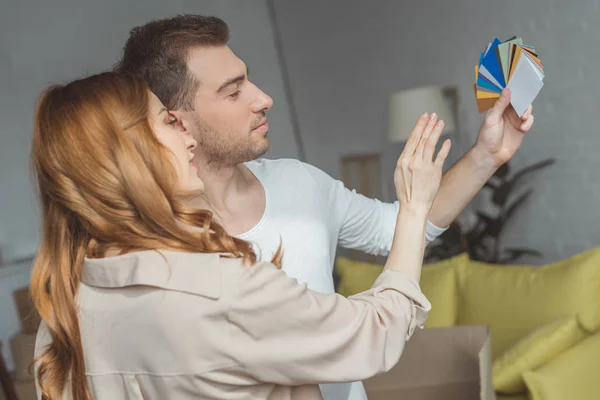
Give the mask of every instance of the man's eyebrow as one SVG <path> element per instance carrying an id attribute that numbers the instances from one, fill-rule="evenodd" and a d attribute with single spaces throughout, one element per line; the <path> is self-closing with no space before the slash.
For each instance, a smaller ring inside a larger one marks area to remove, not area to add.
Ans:
<path id="1" fill-rule="evenodd" d="M 246 66 L 246 74 L 240 75 L 237 76 L 229 79 L 222 84 L 217 91 L 217 93 L 221 93 L 224 89 L 233 84 L 234 84 L 238 83 L 244 80 L 249 74 L 249 70 Z"/>

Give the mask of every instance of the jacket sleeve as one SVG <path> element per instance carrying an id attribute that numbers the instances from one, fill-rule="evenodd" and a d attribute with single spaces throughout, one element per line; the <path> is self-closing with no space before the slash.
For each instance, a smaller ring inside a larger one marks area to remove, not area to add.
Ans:
<path id="1" fill-rule="evenodd" d="M 347 298 L 337 294 L 324 294 L 311 291 L 269 264 L 263 263 L 249 268 L 247 273 L 241 277 L 229 313 L 234 356 L 257 381 L 288 385 L 353 381 L 362 380 L 390 369 L 397 363 L 403 351 L 405 343 L 417 327 L 422 328 L 431 307 L 415 280 L 400 271 L 384 271 L 370 290 Z"/>

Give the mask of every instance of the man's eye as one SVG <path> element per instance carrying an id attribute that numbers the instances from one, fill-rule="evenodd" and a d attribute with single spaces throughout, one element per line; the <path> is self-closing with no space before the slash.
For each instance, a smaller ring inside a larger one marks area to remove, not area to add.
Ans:
<path id="1" fill-rule="evenodd" d="M 238 90 L 228 96 L 231 97 L 233 99 L 237 99 L 239 97 L 240 91 Z"/>

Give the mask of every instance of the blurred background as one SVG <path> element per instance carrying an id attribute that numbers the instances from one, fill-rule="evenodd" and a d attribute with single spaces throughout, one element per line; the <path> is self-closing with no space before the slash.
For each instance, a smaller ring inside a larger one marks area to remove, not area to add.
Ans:
<path id="1" fill-rule="evenodd" d="M 267 158 L 297 158 L 314 165 L 366 195 L 388 201 L 396 200 L 391 175 L 404 140 L 391 134 L 391 95 L 414 89 L 429 87 L 442 96 L 454 128 L 446 134 L 454 141 L 447 168 L 474 144 L 483 116 L 478 113 L 473 91 L 474 67 L 488 42 L 497 36 L 501 41 L 515 35 L 536 49 L 546 70 L 545 84 L 534 104 L 535 124 L 514 159 L 499 172 L 459 219 L 454 236 L 438 242 L 430 260 L 438 260 L 466 251 L 484 261 L 541 266 L 571 257 L 600 244 L 597 215 L 600 196 L 600 139 L 598 122 L 600 83 L 595 62 L 600 60 L 597 44 L 600 37 L 600 0 L 455 1 L 329 0 L 159 1 L 109 0 L 0 0 L 0 340 L 6 341 L 20 329 L 12 292 L 27 284 L 30 263 L 38 243 L 39 215 L 29 167 L 32 118 L 36 97 L 48 85 L 107 70 L 117 61 L 130 28 L 154 19 L 181 13 L 197 13 L 220 16 L 231 28 L 230 48 L 252 69 L 251 79 L 274 99 L 274 107 L 268 112 L 271 143 Z M 9 370 L 13 367 L 9 349 L 4 350 Z"/>

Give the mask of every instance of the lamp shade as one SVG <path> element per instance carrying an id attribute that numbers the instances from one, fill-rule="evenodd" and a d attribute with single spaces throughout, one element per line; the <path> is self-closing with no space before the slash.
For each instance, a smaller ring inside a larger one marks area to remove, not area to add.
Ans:
<path id="1" fill-rule="evenodd" d="M 407 140 L 419 116 L 425 112 L 430 113 L 436 112 L 439 119 L 444 120 L 445 124 L 443 134 L 447 134 L 455 131 L 455 119 L 451 110 L 444 98 L 443 88 L 436 86 L 430 86 L 396 92 L 390 96 L 389 104 L 388 123 L 388 140 L 391 142 L 402 142 Z"/>

